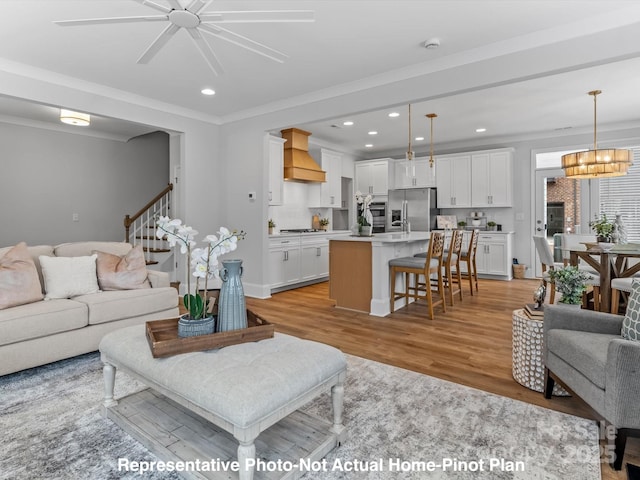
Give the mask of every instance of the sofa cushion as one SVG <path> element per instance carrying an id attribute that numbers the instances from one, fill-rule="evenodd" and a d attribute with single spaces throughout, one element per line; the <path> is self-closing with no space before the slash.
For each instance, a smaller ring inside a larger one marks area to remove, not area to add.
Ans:
<path id="1" fill-rule="evenodd" d="M 57 333 L 81 328 L 87 326 L 87 305 L 66 299 L 58 299 L 49 301 L 42 301 L 14 307 L 0 311 L 0 346 L 35 338 L 44 337 Z"/>
<path id="2" fill-rule="evenodd" d="M 624 320 L 623 320 L 621 332 L 622 337 L 628 340 L 640 341 L 640 279 L 633 279 Z"/>
<path id="3" fill-rule="evenodd" d="M 78 295 L 82 295 L 96 293 L 99 291 L 96 272 L 96 254 L 86 257 L 53 257 L 41 256 L 40 260 L 42 268 L 45 285 L 45 299 L 68 298 Z"/>
<path id="4" fill-rule="evenodd" d="M 132 248 L 131 244 L 124 242 L 84 241 L 86 242 L 76 242 L 60 244 L 54 247 L 54 254 L 58 257 L 68 257 L 89 256 L 95 251 L 100 251 L 109 253 L 120 256 L 127 254 Z"/>
<path id="5" fill-rule="evenodd" d="M 99 251 L 94 251 L 97 255 L 96 265 L 99 288 L 104 291 L 150 288 L 151 286 L 147 277 L 146 263 L 143 250 L 141 245 L 137 245 L 125 255 L 121 256 Z"/>
<path id="6" fill-rule="evenodd" d="M 84 303 L 88 306 L 89 314 L 89 324 L 99 324 L 152 313 L 174 308 L 178 305 L 178 297 L 177 290 L 171 287 L 136 290 L 107 291 L 97 294 L 76 296 L 73 300 Z"/>
<path id="7" fill-rule="evenodd" d="M 620 338 L 616 335 L 558 329 L 548 330 L 547 339 L 547 349 L 555 355 L 576 369 L 593 383 L 601 389 L 605 388 L 605 375 L 608 347 L 612 339 Z"/>
<path id="8" fill-rule="evenodd" d="M 37 246 L 26 246 L 29 252 L 38 272 L 40 284 L 41 284 L 43 294 L 45 293 L 44 288 L 44 280 L 42 275 L 41 266 L 38 258 L 42 255 L 49 256 L 53 256 L 53 246 L 49 245 L 39 245 Z M 13 247 L 5 247 L 0 249 L 0 257 L 2 256 Z"/>
<path id="9" fill-rule="evenodd" d="M 39 278 L 35 265 L 27 249 L 26 243 L 22 242 L 0 255 L 0 310 L 6 308 L 42 300 L 43 296 Z"/>

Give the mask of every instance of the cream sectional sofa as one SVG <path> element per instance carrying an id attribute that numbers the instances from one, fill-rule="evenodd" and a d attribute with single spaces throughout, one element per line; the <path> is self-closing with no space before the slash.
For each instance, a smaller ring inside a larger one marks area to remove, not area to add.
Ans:
<path id="1" fill-rule="evenodd" d="M 178 316 L 178 294 L 176 289 L 170 286 L 168 273 L 148 270 L 148 278 L 152 288 L 129 290 L 106 291 L 64 299 L 43 300 L 0 310 L 0 376 L 25 369 L 97 350 L 101 338 L 110 331 L 152 320 L 164 319 Z M 77 242 L 54 246 L 44 245 L 27 247 L 33 259 L 44 291 L 44 283 L 39 259 L 41 255 L 60 257 L 90 256 L 95 250 L 121 256 L 127 254 L 132 248 L 131 244 L 119 242 Z M 0 258 L 11 248 L 0 248 Z"/>

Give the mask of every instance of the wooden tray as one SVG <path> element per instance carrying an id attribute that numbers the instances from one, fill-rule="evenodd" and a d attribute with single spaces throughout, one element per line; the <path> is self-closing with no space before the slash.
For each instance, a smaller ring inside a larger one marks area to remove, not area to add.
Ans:
<path id="1" fill-rule="evenodd" d="M 259 317 L 251 311 L 247 309 L 248 328 L 230 331 L 190 337 L 178 337 L 178 318 L 146 322 L 146 336 L 154 358 L 166 357 L 189 352 L 201 351 L 270 338 L 274 337 L 274 325 Z"/>

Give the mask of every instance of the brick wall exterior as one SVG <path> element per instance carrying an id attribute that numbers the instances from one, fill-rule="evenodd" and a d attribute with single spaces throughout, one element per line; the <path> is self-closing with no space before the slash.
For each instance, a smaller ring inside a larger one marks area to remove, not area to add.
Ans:
<path id="1" fill-rule="evenodd" d="M 565 214 L 564 223 L 564 232 L 567 232 L 567 228 L 571 228 L 571 232 L 575 232 L 574 226 L 580 215 L 580 182 L 576 180 L 564 178 L 556 178 L 554 182 L 547 182 L 547 202 L 559 202 L 564 203 L 564 210 Z"/>

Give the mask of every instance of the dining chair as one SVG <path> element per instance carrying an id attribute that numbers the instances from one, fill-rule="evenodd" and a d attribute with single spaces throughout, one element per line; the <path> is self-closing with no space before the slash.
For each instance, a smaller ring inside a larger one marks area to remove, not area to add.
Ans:
<path id="1" fill-rule="evenodd" d="M 628 294 L 632 291 L 632 283 L 635 277 L 627 277 L 623 278 L 616 278 L 611 280 L 611 313 L 615 314 L 619 314 L 620 300 L 620 296 L 623 295 L 626 302 Z"/>
<path id="2" fill-rule="evenodd" d="M 542 236 L 533 236 L 534 243 L 542 268 L 542 280 L 546 290 L 549 291 L 548 284 L 552 283 L 549 275 L 549 271 L 557 268 L 561 268 L 565 265 L 563 263 L 555 262 L 553 256 L 550 246 L 546 237 Z M 555 286 L 549 290 L 551 291 L 549 301 L 552 305 L 555 300 Z"/>
<path id="3" fill-rule="evenodd" d="M 461 278 L 465 279 L 468 278 L 470 287 L 470 292 L 473 297 L 474 293 L 474 283 L 475 285 L 475 290 L 478 291 L 478 281 L 476 261 L 476 257 L 477 245 L 480 231 L 478 229 L 474 229 L 472 233 L 466 250 L 461 251 L 459 258 L 460 262 L 466 263 L 466 272 L 461 272 Z"/>
<path id="4" fill-rule="evenodd" d="M 462 231 L 458 230 L 453 230 L 451 239 L 448 250 L 445 251 L 445 257 L 443 261 L 444 279 L 444 284 L 449 300 L 449 304 L 453 307 L 453 295 L 458 294 L 461 302 L 463 298 L 462 289 L 462 277 L 460 267 L 460 260 L 463 237 Z M 457 289 L 454 290 L 454 285 L 457 285 Z"/>
<path id="5" fill-rule="evenodd" d="M 441 305 L 444 313 L 446 311 L 443 276 L 444 233 L 433 231 L 430 236 L 426 257 L 403 257 L 389 260 L 390 274 L 390 311 L 395 312 L 395 300 L 405 297 L 405 305 L 409 304 L 409 298 L 416 300 L 422 299 L 426 300 L 430 318 L 434 320 L 434 306 Z M 404 273 L 404 292 L 396 292 L 396 275 Z M 439 299 L 434 300 L 430 281 L 431 275 L 436 275 L 437 289 Z M 424 276 L 424 286 L 420 285 L 420 275 Z"/>

